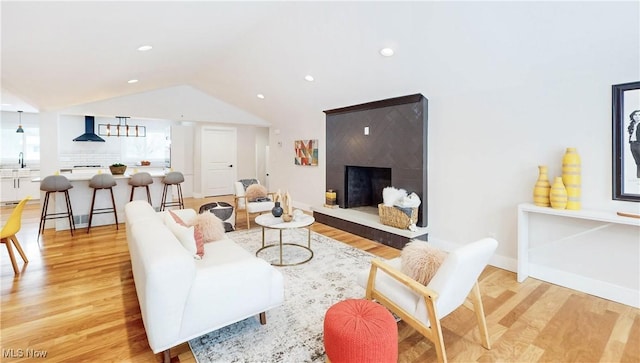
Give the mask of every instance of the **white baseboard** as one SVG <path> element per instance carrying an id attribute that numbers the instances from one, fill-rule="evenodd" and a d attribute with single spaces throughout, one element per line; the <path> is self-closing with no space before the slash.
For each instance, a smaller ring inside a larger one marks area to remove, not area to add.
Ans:
<path id="1" fill-rule="evenodd" d="M 488 263 L 492 266 L 507 270 L 513 272 L 517 272 L 517 259 L 501 255 L 494 254 Z M 462 246 L 463 245 L 452 242 L 443 240 L 430 236 L 429 235 L 428 241 L 436 247 L 446 251 L 451 251 Z"/>

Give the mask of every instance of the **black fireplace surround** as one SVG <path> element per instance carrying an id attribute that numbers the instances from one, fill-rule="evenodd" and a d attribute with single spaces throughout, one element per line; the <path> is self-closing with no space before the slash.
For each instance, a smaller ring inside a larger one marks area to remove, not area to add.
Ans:
<path id="1" fill-rule="evenodd" d="M 427 227 L 427 149 L 428 101 L 421 93 L 325 111 L 326 116 L 326 188 L 337 191 L 337 202 L 340 208 L 350 208 L 366 205 L 376 206 L 382 199 L 382 188 L 392 186 L 416 193 L 422 201 L 418 214 L 418 227 Z"/>

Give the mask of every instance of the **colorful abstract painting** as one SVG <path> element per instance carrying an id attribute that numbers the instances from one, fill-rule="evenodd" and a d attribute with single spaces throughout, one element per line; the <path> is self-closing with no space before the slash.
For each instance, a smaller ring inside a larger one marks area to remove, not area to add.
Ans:
<path id="1" fill-rule="evenodd" d="M 318 166 L 318 139 L 312 140 L 294 140 L 295 156 L 295 165 L 312 166 Z"/>

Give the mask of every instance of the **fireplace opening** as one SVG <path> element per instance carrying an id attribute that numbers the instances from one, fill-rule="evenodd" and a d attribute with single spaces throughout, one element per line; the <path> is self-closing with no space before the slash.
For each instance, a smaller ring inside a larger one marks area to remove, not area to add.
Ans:
<path id="1" fill-rule="evenodd" d="M 346 166 L 345 175 L 345 191 L 344 202 L 345 208 L 352 208 L 366 206 L 372 206 L 377 208 L 377 205 L 383 201 L 382 191 L 386 187 L 391 186 L 391 168 L 366 167 L 358 166 Z"/>

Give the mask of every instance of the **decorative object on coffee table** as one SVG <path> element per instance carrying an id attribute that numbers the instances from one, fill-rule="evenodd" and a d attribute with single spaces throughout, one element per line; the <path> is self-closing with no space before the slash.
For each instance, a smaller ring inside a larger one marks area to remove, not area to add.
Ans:
<path id="1" fill-rule="evenodd" d="M 284 213 L 293 215 L 293 210 L 292 201 L 289 193 L 288 191 L 284 193 L 282 204 L 284 212 Z"/>
<path id="2" fill-rule="evenodd" d="M 276 201 L 274 206 L 271 211 L 273 216 L 275 217 L 279 217 L 283 215 L 283 209 L 281 206 L 279 201 Z"/>
<path id="3" fill-rule="evenodd" d="M 293 219 L 293 215 L 289 214 L 283 214 L 282 217 L 283 221 L 286 222 L 291 222 Z"/>
<path id="4" fill-rule="evenodd" d="M 111 165 L 110 164 L 109 168 L 112 175 L 123 175 L 125 172 L 127 168 L 127 166 L 121 163 L 115 163 Z"/>

